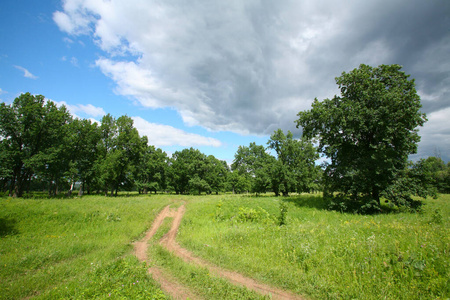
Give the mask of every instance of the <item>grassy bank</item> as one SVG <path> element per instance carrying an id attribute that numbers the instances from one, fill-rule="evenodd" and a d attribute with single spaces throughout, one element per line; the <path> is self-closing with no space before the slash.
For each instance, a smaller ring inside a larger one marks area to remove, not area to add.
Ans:
<path id="1" fill-rule="evenodd" d="M 81 198 L 65 199 L 22 199 L 0 198 L 0 282 L 0 299 L 18 299 L 31 296 L 44 299 L 79 298 L 97 298 L 164 299 L 164 296 L 147 274 L 145 269 L 132 254 L 132 242 L 145 232 L 160 209 L 171 202 L 168 197 L 128 197 L 108 198 L 97 196 L 85 196 Z"/>
<path id="2" fill-rule="evenodd" d="M 190 203 L 178 236 L 180 243 L 206 259 L 226 268 L 244 273 L 259 280 L 319 299 L 418 299 L 445 299 L 450 296 L 450 233 L 449 229 L 450 195 L 442 195 L 436 200 L 427 200 L 423 212 L 414 214 L 400 212 L 370 216 L 344 214 L 325 210 L 321 197 L 306 195 L 298 197 L 284 198 L 262 197 L 204 197 Z M 288 207 L 287 225 L 279 226 L 279 201 L 285 201 Z"/>

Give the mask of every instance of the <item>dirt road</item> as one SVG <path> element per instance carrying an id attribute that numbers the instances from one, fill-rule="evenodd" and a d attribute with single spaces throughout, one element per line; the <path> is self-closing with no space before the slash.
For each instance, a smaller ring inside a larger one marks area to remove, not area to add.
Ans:
<path id="1" fill-rule="evenodd" d="M 304 299 L 303 297 L 256 281 L 239 273 L 230 271 L 223 269 L 195 256 L 189 251 L 181 247 L 175 240 L 182 218 L 185 212 L 185 206 L 181 205 L 176 211 L 171 209 L 167 206 L 156 218 L 152 226 L 144 238 L 140 241 L 135 243 L 135 253 L 139 260 L 144 261 L 150 260 L 147 256 L 148 242 L 156 232 L 166 217 L 174 217 L 172 226 L 168 233 L 160 240 L 160 244 L 181 258 L 186 262 L 196 264 L 202 267 L 207 268 L 210 272 L 227 279 L 233 284 L 243 286 L 264 295 L 268 295 L 275 299 Z M 191 291 L 185 287 L 168 278 L 158 269 L 153 267 L 148 270 L 161 285 L 162 289 L 176 299 L 200 299 Z"/>

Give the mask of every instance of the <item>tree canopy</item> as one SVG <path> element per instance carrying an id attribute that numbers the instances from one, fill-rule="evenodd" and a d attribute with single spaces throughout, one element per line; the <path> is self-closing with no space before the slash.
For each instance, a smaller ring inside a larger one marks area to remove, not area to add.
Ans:
<path id="1" fill-rule="evenodd" d="M 418 127 L 423 125 L 426 121 L 426 115 L 420 111 L 421 105 L 419 96 L 416 91 L 414 80 L 404 73 L 399 65 L 382 65 L 374 67 L 363 64 L 349 73 L 343 72 L 341 76 L 335 79 L 342 95 L 320 101 L 315 99 L 310 110 L 298 113 L 297 127 L 303 127 L 303 136 L 309 138 L 317 138 L 319 142 L 319 150 L 329 158 L 330 162 L 326 167 L 324 181 L 329 193 L 339 191 L 356 199 L 361 196 L 374 200 L 379 203 L 381 194 L 391 185 L 402 170 L 406 167 L 408 156 L 416 152 L 419 140 Z"/>

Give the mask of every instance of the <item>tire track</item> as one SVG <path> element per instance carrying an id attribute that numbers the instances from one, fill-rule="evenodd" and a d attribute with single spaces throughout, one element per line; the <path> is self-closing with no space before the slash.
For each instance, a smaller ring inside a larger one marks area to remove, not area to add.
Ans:
<path id="1" fill-rule="evenodd" d="M 245 276 L 239 273 L 226 270 L 214 265 L 207 261 L 195 256 L 189 251 L 181 247 L 175 240 L 183 216 L 185 212 L 185 206 L 181 205 L 177 211 L 170 210 L 168 205 L 157 217 L 151 228 L 146 235 L 141 241 L 135 243 L 135 253 L 139 260 L 144 261 L 148 260 L 147 255 L 148 242 L 160 227 L 165 217 L 174 217 L 171 228 L 168 233 L 164 235 L 160 242 L 161 245 L 188 263 L 193 263 L 209 270 L 210 272 L 227 279 L 232 283 L 236 285 L 243 286 L 247 288 L 263 295 L 267 295 L 273 299 L 288 300 L 295 300 L 306 299 L 301 296 L 290 292 L 261 283 L 251 278 Z M 177 299 L 198 299 L 198 297 L 193 295 L 186 287 L 169 281 L 158 268 L 153 267 L 148 270 L 160 284 L 163 289 Z"/>
<path id="2" fill-rule="evenodd" d="M 153 266 L 148 269 L 148 271 L 156 281 L 160 284 L 161 288 L 165 293 L 170 295 L 173 299 L 201 299 L 186 287 L 177 282 L 175 279 L 169 277 L 163 273 L 161 269 L 155 266 Z M 173 217 L 175 215 L 175 211 L 170 209 L 170 206 L 166 206 L 158 215 L 155 219 L 150 229 L 146 234 L 144 238 L 134 243 L 134 249 L 136 257 L 142 262 L 149 261 L 147 254 L 148 246 L 149 241 L 157 231 L 162 224 L 165 218 L 169 217 Z"/>

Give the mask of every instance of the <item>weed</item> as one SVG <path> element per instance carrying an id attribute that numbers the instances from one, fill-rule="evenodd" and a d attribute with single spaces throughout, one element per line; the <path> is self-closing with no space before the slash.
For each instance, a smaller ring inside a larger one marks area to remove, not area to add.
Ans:
<path id="1" fill-rule="evenodd" d="M 436 208 L 431 216 L 430 224 L 431 223 L 438 224 L 442 224 L 443 222 L 443 218 L 440 210 Z"/>
<path id="2" fill-rule="evenodd" d="M 288 208 L 287 204 L 285 202 L 281 201 L 280 202 L 279 206 L 280 214 L 278 219 L 280 227 L 281 226 L 284 225 L 286 225 L 286 219 Z"/>

